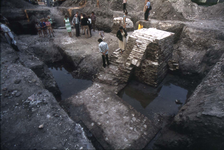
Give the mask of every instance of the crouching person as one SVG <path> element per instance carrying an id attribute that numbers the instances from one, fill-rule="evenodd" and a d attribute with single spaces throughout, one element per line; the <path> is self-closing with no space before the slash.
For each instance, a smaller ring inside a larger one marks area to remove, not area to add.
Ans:
<path id="1" fill-rule="evenodd" d="M 0 27 L 1 35 L 2 33 L 5 37 L 7 41 L 12 47 L 15 51 L 19 51 L 19 50 L 16 44 L 17 44 L 16 40 L 15 40 L 14 36 L 11 31 L 9 27 L 5 24 L 0 23 Z"/>
<path id="2" fill-rule="evenodd" d="M 110 64 L 108 58 L 108 54 L 109 48 L 107 43 L 105 42 L 100 38 L 98 39 L 99 45 L 99 50 L 102 54 L 103 64 L 104 69 L 106 67 L 105 60 L 106 57 L 107 65 L 109 65 Z"/>

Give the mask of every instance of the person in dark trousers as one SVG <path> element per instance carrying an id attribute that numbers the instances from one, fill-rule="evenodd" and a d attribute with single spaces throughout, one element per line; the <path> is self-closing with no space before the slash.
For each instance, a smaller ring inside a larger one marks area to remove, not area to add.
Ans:
<path id="1" fill-rule="evenodd" d="M 92 12 L 91 17 L 91 23 L 92 21 L 91 25 L 92 23 L 92 28 L 95 33 L 95 27 L 96 17 L 94 13 L 95 12 Z"/>
<path id="2" fill-rule="evenodd" d="M 150 5 L 151 5 L 149 1 L 149 0 L 148 1 L 145 6 L 146 7 L 145 16 L 145 21 L 148 21 L 148 18 L 150 9 Z"/>
<path id="3" fill-rule="evenodd" d="M 100 51 L 102 55 L 103 65 L 104 69 L 106 67 L 105 60 L 106 58 L 107 64 L 108 66 L 110 64 L 108 58 L 108 54 L 109 48 L 107 43 L 105 42 L 100 38 L 98 39 L 99 45 L 99 51 Z"/>
<path id="4" fill-rule="evenodd" d="M 127 0 L 123 0 L 123 12 L 125 13 L 126 12 L 126 8 Z"/>
<path id="5" fill-rule="evenodd" d="M 80 25 L 80 20 L 77 13 L 76 13 L 72 21 L 72 22 L 75 27 L 76 31 L 76 37 L 80 36 L 80 30 L 79 25 L 80 27 L 79 23 Z"/>

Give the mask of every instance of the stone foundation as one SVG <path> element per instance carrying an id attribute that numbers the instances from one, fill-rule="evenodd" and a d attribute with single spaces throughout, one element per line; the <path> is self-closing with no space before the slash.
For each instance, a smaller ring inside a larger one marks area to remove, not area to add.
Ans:
<path id="1" fill-rule="evenodd" d="M 131 53 L 130 54 L 128 60 L 126 64 L 130 64 L 130 63 L 135 66 L 136 66 L 134 74 L 137 79 L 142 82 L 152 86 L 157 87 L 158 85 L 163 79 L 167 73 L 168 67 L 168 60 L 172 57 L 173 45 L 173 39 L 174 35 L 173 33 L 160 30 L 153 28 L 146 29 L 142 28 L 144 29 L 133 31 L 135 32 L 131 35 L 130 39 L 135 38 L 136 42 Z"/>

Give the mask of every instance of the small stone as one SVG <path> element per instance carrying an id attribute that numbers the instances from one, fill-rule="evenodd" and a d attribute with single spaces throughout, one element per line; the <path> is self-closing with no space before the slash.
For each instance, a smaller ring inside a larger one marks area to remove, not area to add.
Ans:
<path id="1" fill-rule="evenodd" d="M 38 128 L 40 129 L 43 129 L 44 125 L 45 124 L 41 124 L 41 126 L 40 124 Z"/>
<path id="2" fill-rule="evenodd" d="M 14 95 L 19 91 L 15 90 L 10 94 Z"/>
<path id="3" fill-rule="evenodd" d="M 91 126 L 94 126 L 94 123 L 91 123 Z"/>
<path id="4" fill-rule="evenodd" d="M 15 96 L 18 97 L 23 94 L 21 93 L 23 92 L 18 92 L 18 94 L 17 92 Z"/>
<path id="5" fill-rule="evenodd" d="M 57 148 L 55 147 L 53 147 L 52 150 L 57 150 Z"/>
<path id="6" fill-rule="evenodd" d="M 16 106 L 20 105 L 18 104 L 20 103 L 16 103 Z"/>
<path id="7" fill-rule="evenodd" d="M 131 119 L 134 121 L 136 121 L 136 118 L 134 117 Z"/>
<path id="8" fill-rule="evenodd" d="M 54 114 L 55 117 L 59 117 L 59 115 L 58 114 Z"/>
<path id="9" fill-rule="evenodd" d="M 14 82 L 14 84 L 19 84 L 21 81 L 21 79 L 16 79 Z"/>

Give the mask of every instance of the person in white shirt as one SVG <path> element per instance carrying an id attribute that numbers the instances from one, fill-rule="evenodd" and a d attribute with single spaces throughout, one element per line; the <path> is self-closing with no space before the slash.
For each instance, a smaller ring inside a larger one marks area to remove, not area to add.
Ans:
<path id="1" fill-rule="evenodd" d="M 106 66 L 105 62 L 105 58 L 106 58 L 107 64 L 108 66 L 110 64 L 108 58 L 108 54 L 109 48 L 107 43 L 105 42 L 100 38 L 98 39 L 99 45 L 99 51 L 101 52 L 103 61 L 103 65 L 104 69 Z"/>
<path id="2" fill-rule="evenodd" d="M 72 22 L 75 27 L 76 31 L 76 37 L 80 36 L 80 31 L 79 27 L 80 21 L 78 14 L 79 13 L 76 13 L 72 21 Z"/>
<path id="3" fill-rule="evenodd" d="M 14 50 L 19 51 L 19 50 L 16 44 L 16 41 L 13 34 L 12 33 L 9 27 L 6 25 L 2 23 L 0 23 L 0 30 L 1 32 L 5 37 L 8 43 L 12 46 Z"/>

